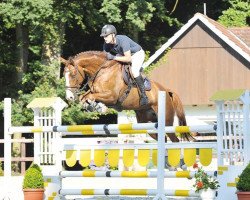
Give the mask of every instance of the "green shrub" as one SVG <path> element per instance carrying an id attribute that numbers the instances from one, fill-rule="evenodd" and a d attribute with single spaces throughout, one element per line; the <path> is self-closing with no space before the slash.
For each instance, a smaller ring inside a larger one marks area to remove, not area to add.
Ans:
<path id="1" fill-rule="evenodd" d="M 250 162 L 242 172 L 239 177 L 239 181 L 237 182 L 236 187 L 238 191 L 250 191 Z"/>
<path id="2" fill-rule="evenodd" d="M 36 164 L 32 164 L 26 172 L 24 176 L 23 187 L 23 189 L 33 189 L 44 188 L 44 183 L 42 171 L 40 167 Z"/>
<path id="3" fill-rule="evenodd" d="M 1 161 L 0 164 L 0 176 L 3 176 L 2 163 Z"/>

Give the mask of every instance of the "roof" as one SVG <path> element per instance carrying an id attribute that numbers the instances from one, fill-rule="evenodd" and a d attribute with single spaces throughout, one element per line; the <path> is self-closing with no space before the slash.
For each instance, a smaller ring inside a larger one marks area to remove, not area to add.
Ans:
<path id="1" fill-rule="evenodd" d="M 228 30 L 229 30 L 238 37 L 249 47 L 250 47 L 250 27 L 235 27 L 231 28 L 228 28 Z"/>
<path id="2" fill-rule="evenodd" d="M 239 100 L 241 96 L 245 93 L 246 90 L 244 89 L 235 89 L 233 90 L 222 90 L 215 93 L 210 99 L 212 101 L 222 101 Z"/>
<path id="3" fill-rule="evenodd" d="M 65 107 L 68 105 L 59 97 L 47 97 L 45 98 L 36 98 L 30 102 L 27 106 L 27 108 L 47 108 L 52 107 L 54 108 L 59 106 L 60 107 Z"/>
<path id="4" fill-rule="evenodd" d="M 249 62 L 250 62 L 250 47 L 244 42 L 242 38 L 243 36 L 240 37 L 239 34 L 236 34 L 223 26 L 217 22 L 200 13 L 196 13 L 193 18 L 190 19 L 179 31 L 174 34 L 174 36 L 169 39 L 166 43 L 162 45 L 160 49 L 159 49 L 143 64 L 143 68 L 144 68 L 150 65 L 156 59 L 168 48 L 184 34 L 192 25 L 198 21 L 200 21 L 209 29 L 220 38 L 233 49 Z"/>

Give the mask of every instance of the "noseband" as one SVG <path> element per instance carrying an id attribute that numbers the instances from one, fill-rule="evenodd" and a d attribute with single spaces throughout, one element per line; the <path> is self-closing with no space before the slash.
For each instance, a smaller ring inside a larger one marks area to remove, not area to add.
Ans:
<path id="1" fill-rule="evenodd" d="M 73 65 L 74 69 L 76 72 L 75 76 L 74 74 L 73 76 L 72 73 L 73 75 L 72 70 L 68 69 L 69 70 L 65 70 L 65 72 L 69 72 L 71 74 L 72 78 L 76 80 L 76 82 L 75 86 L 66 86 L 66 89 L 75 89 L 73 88 L 77 89 L 73 92 L 78 95 L 79 93 L 80 95 L 80 92 L 84 90 L 86 86 L 84 84 L 84 88 L 83 86 L 83 82 L 80 86 L 79 81 L 79 80 L 77 76 L 77 73 L 79 73 L 83 79 L 84 81 L 84 76 L 79 70 L 77 65 Z"/>

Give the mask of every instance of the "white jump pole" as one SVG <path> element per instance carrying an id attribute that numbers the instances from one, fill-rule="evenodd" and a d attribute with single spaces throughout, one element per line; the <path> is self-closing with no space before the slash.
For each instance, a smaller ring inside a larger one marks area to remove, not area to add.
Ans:
<path id="1" fill-rule="evenodd" d="M 154 200 L 159 199 L 163 200 L 167 199 L 165 195 L 164 186 L 164 176 L 165 152 L 165 121 L 166 103 L 166 92 L 160 91 L 158 94 L 158 129 L 158 140 L 157 144 L 158 148 L 157 156 L 157 194 L 154 198 Z"/>

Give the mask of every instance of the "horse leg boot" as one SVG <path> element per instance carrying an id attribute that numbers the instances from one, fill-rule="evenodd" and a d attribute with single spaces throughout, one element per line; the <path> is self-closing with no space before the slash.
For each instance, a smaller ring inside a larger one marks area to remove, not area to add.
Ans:
<path id="1" fill-rule="evenodd" d="M 138 88 L 140 91 L 140 104 L 141 106 L 149 104 L 148 103 L 148 97 L 146 95 L 144 84 L 144 83 L 143 79 L 141 75 L 139 75 L 139 76 L 135 78 L 135 80 L 137 84 Z"/>

